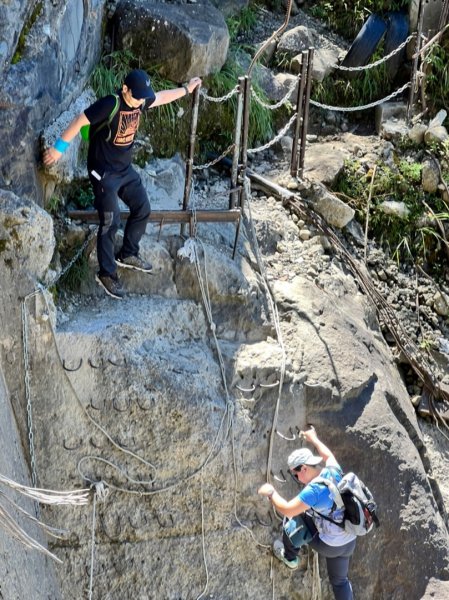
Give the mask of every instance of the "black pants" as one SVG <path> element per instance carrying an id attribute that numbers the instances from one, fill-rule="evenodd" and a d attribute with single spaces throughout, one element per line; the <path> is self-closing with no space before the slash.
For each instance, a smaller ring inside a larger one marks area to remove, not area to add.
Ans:
<path id="1" fill-rule="evenodd" d="M 89 175 L 95 197 L 94 205 L 98 212 L 100 221 L 97 242 L 97 252 L 100 271 L 100 275 L 115 275 L 117 269 L 115 259 L 114 247 L 115 235 L 120 225 L 120 211 L 118 202 L 119 198 L 129 207 L 130 214 L 125 227 L 123 245 L 120 253 L 123 258 L 138 254 L 140 240 L 145 231 L 147 222 L 151 209 L 147 195 L 140 178 L 140 177 L 131 166 L 121 173 L 105 172 L 100 181 L 93 177 L 89 168 Z"/>
<path id="2" fill-rule="evenodd" d="M 326 558 L 327 568 L 329 579 L 333 589 L 334 595 L 336 600 L 353 600 L 352 586 L 348 578 L 349 564 L 356 545 L 356 539 L 342 546 L 331 546 L 325 543 L 320 539 L 317 533 L 308 545 L 321 555 Z M 299 549 L 293 546 L 289 538 L 284 531 L 283 535 L 284 555 L 287 560 L 292 560 L 299 554 Z"/>

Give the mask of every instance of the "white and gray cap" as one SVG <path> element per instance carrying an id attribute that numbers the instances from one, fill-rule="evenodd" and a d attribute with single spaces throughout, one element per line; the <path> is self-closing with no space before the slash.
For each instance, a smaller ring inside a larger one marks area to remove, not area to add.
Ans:
<path id="1" fill-rule="evenodd" d="M 291 470 L 295 469 L 300 466 L 303 465 L 315 466 L 322 462 L 323 459 L 319 456 L 315 456 L 308 448 L 302 448 L 294 451 L 289 455 L 288 460 L 288 468 Z"/>

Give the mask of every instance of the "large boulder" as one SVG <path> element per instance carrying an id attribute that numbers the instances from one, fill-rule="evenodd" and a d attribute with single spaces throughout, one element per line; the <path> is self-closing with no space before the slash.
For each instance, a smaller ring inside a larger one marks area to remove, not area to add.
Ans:
<path id="1" fill-rule="evenodd" d="M 180 5 L 158 4 L 141 0 L 122 0 L 118 5 L 115 15 L 116 39 L 118 47 L 131 50 L 139 57 L 144 68 L 159 67 L 161 75 L 177 82 L 189 79 L 194 76 L 203 76 L 221 69 L 226 59 L 229 43 L 229 33 L 222 13 L 211 4 L 186 4 Z"/>
<path id="2" fill-rule="evenodd" d="M 276 56 L 281 60 L 285 60 L 285 57 L 290 57 L 293 72 L 300 72 L 301 52 L 312 47 L 315 49 L 313 62 L 312 77 L 317 81 L 321 81 L 333 70 L 344 50 L 316 31 L 306 26 L 300 25 L 290 30 L 283 34 L 278 44 L 276 51 Z"/>
<path id="3" fill-rule="evenodd" d="M 0 190 L 0 264 L 4 267 L 15 271 L 19 278 L 22 271 L 34 278 L 39 279 L 43 277 L 49 265 L 55 249 L 55 239 L 53 231 L 53 223 L 50 215 L 33 203 L 19 198 L 10 192 Z"/>

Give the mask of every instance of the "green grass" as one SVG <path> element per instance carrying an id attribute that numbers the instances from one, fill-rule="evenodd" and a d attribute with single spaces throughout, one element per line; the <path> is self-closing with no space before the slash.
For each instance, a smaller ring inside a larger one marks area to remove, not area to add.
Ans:
<path id="1" fill-rule="evenodd" d="M 388 11 L 398 10 L 409 5 L 409 0 L 336 0 L 332 2 L 328 0 L 316 0 L 308 10 L 314 16 L 322 21 L 329 27 L 344 37 L 351 40 L 356 36 L 363 24 L 371 13 L 382 13 Z"/>
<path id="2" fill-rule="evenodd" d="M 226 24 L 227 24 L 231 42 L 233 42 L 237 38 L 239 34 L 247 34 L 254 28 L 258 20 L 258 15 L 257 6 L 253 3 L 248 6 L 243 8 L 238 14 L 230 17 L 226 20 Z"/>
<path id="3" fill-rule="evenodd" d="M 342 72 L 337 70 L 321 82 L 314 84 L 312 94 L 313 99 L 318 102 L 332 106 L 351 107 L 362 106 L 378 100 L 388 95 L 393 89 L 388 77 L 386 64 L 383 63 L 371 69 L 362 71 L 355 79 L 347 79 L 342 76 Z M 370 62 L 374 62 L 383 56 L 383 44 L 376 51 Z"/>
<path id="4" fill-rule="evenodd" d="M 442 108 L 449 109 L 449 35 L 448 33 L 440 44 L 435 44 L 426 57 L 425 61 L 427 73 L 426 84 L 426 96 L 433 110 L 435 111 Z"/>
<path id="5" fill-rule="evenodd" d="M 31 29 L 40 16 L 41 15 L 44 4 L 42 1 L 36 3 L 34 8 L 30 16 L 27 20 L 19 36 L 18 42 L 13 56 L 11 60 L 11 64 L 17 64 L 22 59 L 24 50 L 25 50 L 26 40 Z"/>
<path id="6" fill-rule="evenodd" d="M 422 165 L 418 162 L 396 159 L 396 164 L 394 168 L 379 161 L 374 182 L 369 224 L 369 235 L 378 241 L 383 248 L 398 262 L 415 262 L 432 264 L 437 269 L 445 259 L 445 243 L 437 223 L 447 227 L 449 220 L 449 209 L 438 194 L 425 193 L 422 189 L 421 182 Z M 343 171 L 337 181 L 334 192 L 355 209 L 357 218 L 361 224 L 365 224 L 367 202 L 372 172 L 365 173 L 358 161 L 347 161 Z M 386 200 L 395 200 L 404 202 L 409 211 L 408 218 L 403 218 L 385 214 L 379 205 Z"/>

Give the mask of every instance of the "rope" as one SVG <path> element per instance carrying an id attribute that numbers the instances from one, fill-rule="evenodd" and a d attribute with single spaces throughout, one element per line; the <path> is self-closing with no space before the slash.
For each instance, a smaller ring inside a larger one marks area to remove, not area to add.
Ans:
<path id="1" fill-rule="evenodd" d="M 290 119 L 283 129 L 279 131 L 276 137 L 266 144 L 257 148 L 247 150 L 247 154 L 253 154 L 261 152 L 267 149 L 279 141 L 283 137 L 284 137 L 286 133 L 290 128 L 293 123 L 297 117 L 297 113 L 294 114 Z"/>
<path id="2" fill-rule="evenodd" d="M 353 67 L 346 67 L 342 65 L 335 65 L 335 69 L 348 72 L 359 72 L 364 70 L 368 70 L 378 66 L 381 64 L 386 62 L 396 54 L 402 50 L 410 41 L 416 37 L 416 33 L 413 33 L 402 43 L 396 48 L 389 53 L 389 54 L 374 62 L 366 65 Z"/>
<path id="3" fill-rule="evenodd" d="M 263 107 L 269 110 L 274 110 L 279 108 L 285 104 L 289 99 L 291 95 L 294 91 L 298 83 L 298 77 L 292 81 L 292 83 L 285 96 L 277 103 L 272 105 L 264 102 L 257 94 L 253 87 L 251 90 L 252 95 L 258 104 Z"/>
<path id="4" fill-rule="evenodd" d="M 202 543 L 202 549 L 203 561 L 205 568 L 206 580 L 205 585 L 203 590 L 196 600 L 200 600 L 206 593 L 208 588 L 209 581 L 209 577 L 207 561 L 206 555 L 205 540 L 204 510 L 204 491 L 203 489 L 204 485 L 203 476 L 203 472 L 201 472 L 201 485 L 200 489 L 201 507 L 201 521 Z"/>
<path id="5" fill-rule="evenodd" d="M 275 408 L 269 443 L 269 449 L 267 463 L 267 479 L 268 483 L 272 467 L 272 457 L 275 433 L 277 429 L 278 418 L 286 367 L 286 353 L 280 323 L 278 311 L 267 275 L 259 247 L 252 217 L 251 206 L 251 192 L 249 179 L 245 177 L 244 186 L 246 198 L 246 203 L 248 207 L 250 228 L 253 241 L 256 258 L 265 288 L 269 305 L 270 311 L 275 328 L 278 342 L 281 352 L 281 363 L 279 381 L 279 388 Z"/>
<path id="6" fill-rule="evenodd" d="M 25 496 L 44 504 L 51 505 L 69 505 L 76 506 L 88 504 L 89 489 L 85 489 L 66 491 L 58 491 L 36 488 L 32 488 L 16 482 L 0 474 L 0 482 L 17 491 Z"/>
<path id="7" fill-rule="evenodd" d="M 411 82 L 408 82 L 385 98 L 376 101 L 369 104 L 355 107 L 339 107 L 326 105 L 318 102 L 311 99 L 310 103 L 316 107 L 331 111 L 348 112 L 352 112 L 369 109 L 384 103 L 397 96 L 411 86 Z"/>
<path id="8" fill-rule="evenodd" d="M 200 95 L 207 101 L 215 103 L 222 103 L 227 101 L 231 98 L 236 94 L 237 94 L 239 90 L 239 86 L 237 84 L 230 92 L 224 96 L 220 97 L 212 97 L 208 95 L 204 89 L 200 89 Z"/>
<path id="9" fill-rule="evenodd" d="M 19 493 L 38 502 L 50 505 L 65 505 L 80 506 L 88 503 L 89 490 L 58 491 L 32 488 L 18 483 L 0 474 L 0 482 Z M 0 503 L 0 526 L 12 537 L 26 547 L 44 554 L 59 563 L 63 563 L 60 559 L 35 540 L 19 525 L 11 514 Z M 41 522 L 19 506 L 11 499 L 7 495 L 0 491 L 0 496 L 12 505 L 17 511 L 50 535 L 54 537 L 60 537 L 65 531 L 48 526 Z"/>
<path id="10" fill-rule="evenodd" d="M 313 570 L 312 579 L 312 596 L 311 600 L 322 600 L 322 595 L 321 582 L 319 570 L 319 556 L 317 552 L 313 552 L 313 561 L 312 566 Z"/>
<path id="11" fill-rule="evenodd" d="M 94 557 L 95 553 L 95 542 L 96 520 L 96 507 L 97 497 L 100 502 L 104 502 L 108 495 L 108 488 L 105 487 L 104 482 L 100 481 L 92 485 L 94 489 L 92 517 L 91 549 L 91 560 L 89 582 L 89 594 L 88 596 L 89 600 L 92 600 L 93 588 Z"/>

